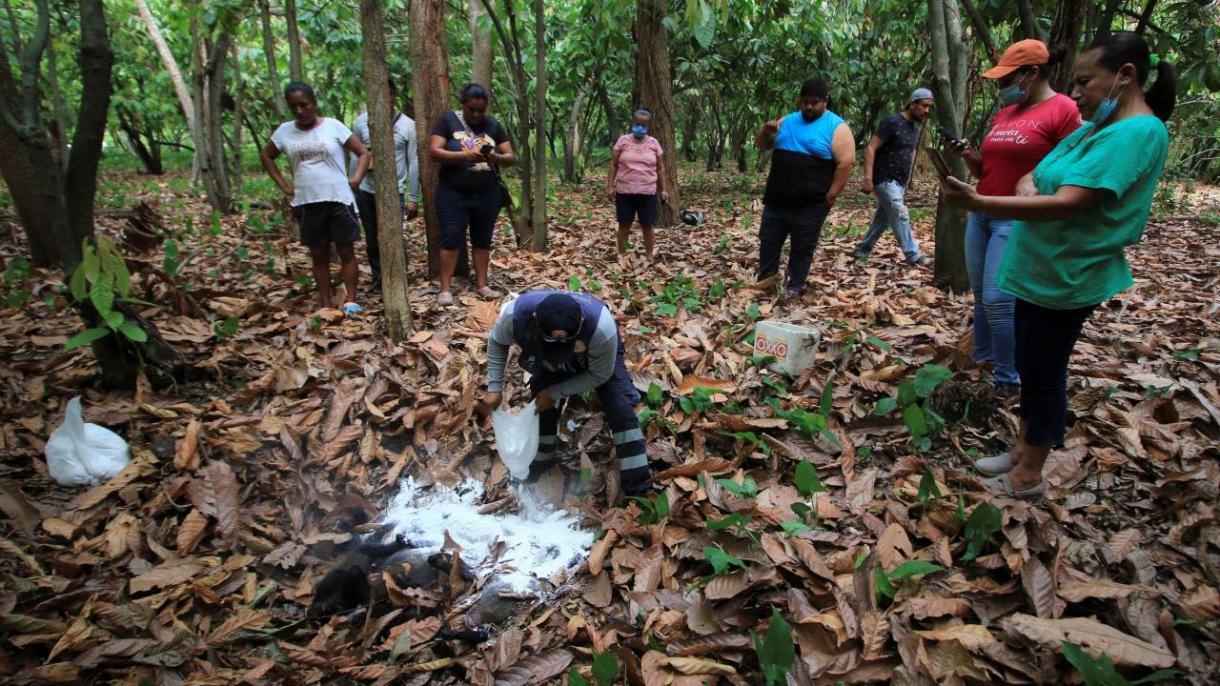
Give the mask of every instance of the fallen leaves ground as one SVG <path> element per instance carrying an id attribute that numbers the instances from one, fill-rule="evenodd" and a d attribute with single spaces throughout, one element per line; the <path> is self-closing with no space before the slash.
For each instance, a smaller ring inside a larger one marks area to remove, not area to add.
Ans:
<path id="1" fill-rule="evenodd" d="M 176 274 L 158 245 L 142 251 L 119 217 L 100 220 L 128 256 L 147 316 L 215 381 L 163 391 L 100 392 L 88 351 L 60 352 L 80 322 L 64 312 L 56 275 L 33 271 L 29 304 L 2 312 L 0 415 L 0 673 L 8 683 L 410 683 L 532 684 L 563 680 L 574 670 L 593 682 L 593 655 L 613 652 L 627 684 L 764 683 L 750 632 L 763 636 L 778 608 L 797 648 L 788 684 L 1080 683 L 1062 654 L 1064 640 L 1109 659 L 1131 679 L 1166 666 L 1180 670 L 1173 683 L 1215 683 L 1220 609 L 1219 412 L 1215 207 L 1196 207 L 1150 227 L 1145 243 L 1129 252 L 1138 285 L 1097 310 L 1071 366 L 1071 437 L 1048 465 L 1049 496 L 1043 507 L 985 495 L 967 468 L 972 456 L 1002 450 L 1015 428 L 1011 408 L 974 412 L 963 401 L 996 404 L 968 382 L 987 376 L 969 362 L 969 299 L 932 288 L 928 271 L 903 267 L 890 237 L 863 266 L 852 259 L 853 243 L 872 215 L 866 199 L 850 199 L 833 213 L 805 298 L 786 301 L 753 287 L 758 178 L 691 174 L 688 205 L 708 213 L 707 225 L 660 229 L 657 266 L 615 259 L 610 214 L 593 182 L 556 193 L 550 254 L 511 251 L 503 234 L 493 262 L 493 285 L 504 291 L 574 287 L 596 293 L 612 306 L 626 339 L 629 369 L 642 392 L 653 386 L 648 450 L 668 505 L 667 517 L 634 503 L 619 508 L 601 415 L 578 400 L 566 412 L 578 428 L 564 431 L 565 477 L 553 473 L 537 490 L 583 513 L 602 534 L 585 563 L 544 602 L 531 603 L 484 647 L 436 639 L 438 628 L 457 621 L 464 592 L 446 586 L 438 603 L 403 593 L 367 624 L 299 622 L 340 534 L 339 515 L 354 506 L 376 514 L 407 474 L 447 484 L 469 476 L 486 482 L 488 502 L 511 507 L 506 471 L 470 414 L 481 382 L 485 337 L 499 305 L 462 294 L 456 307 L 440 310 L 424 285 L 418 238 L 410 246 L 416 333 L 402 346 L 384 343 L 375 301 L 360 320 L 313 311 L 304 252 L 261 208 L 219 221 L 164 181 L 134 191 L 156 207 L 180 248 Z M 74 394 L 83 394 L 86 420 L 114 428 L 133 445 L 130 467 L 106 485 L 70 492 L 51 483 L 41 456 L 44 442 Z M 777 318 L 821 327 L 824 342 L 814 368 L 796 380 L 783 380 L 750 361 L 752 319 Z M 874 406 L 931 363 L 955 372 L 936 406 L 948 423 L 924 452 L 914 448 L 901 416 L 876 416 Z M 963 523 L 990 504 L 1003 510 L 998 532 L 970 546 Z M 919 237 L 930 243 L 929 185 L 913 193 Z M 11 237 L 0 243 L 6 257 L 22 250 Z M 799 430 L 820 416 L 825 431 Z"/>

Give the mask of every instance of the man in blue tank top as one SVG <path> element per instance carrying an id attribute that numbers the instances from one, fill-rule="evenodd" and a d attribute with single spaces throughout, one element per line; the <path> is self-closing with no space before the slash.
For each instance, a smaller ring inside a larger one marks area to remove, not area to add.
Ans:
<path id="1" fill-rule="evenodd" d="M 504 306 L 488 337 L 488 389 L 476 411 L 486 417 L 501 404 L 504 374 L 509 348 L 514 344 L 520 346 L 519 364 L 531 374 L 529 385 L 539 413 L 539 449 L 530 471 L 529 481 L 534 481 L 554 464 L 559 414 L 558 401 L 595 389 L 610 426 L 623 491 L 628 495 L 640 495 L 652 489 L 643 433 L 634 408 L 640 397 L 624 365 L 624 349 L 613 315 L 601 301 L 591 295 L 558 291 L 540 290 L 525 293 Z"/>
<path id="2" fill-rule="evenodd" d="M 789 295 L 800 295 L 803 291 L 823 225 L 834 201 L 845 185 L 855 163 L 855 141 L 851 129 L 842 118 L 828 109 L 828 86 L 823 79 L 810 79 L 802 84 L 798 101 L 798 110 L 780 119 L 766 122 L 756 136 L 756 145 L 761 149 L 774 149 L 764 195 L 764 210 L 759 229 L 760 251 L 758 281 L 765 280 L 778 272 L 781 251 L 786 240 L 792 236 L 786 285 Z"/>

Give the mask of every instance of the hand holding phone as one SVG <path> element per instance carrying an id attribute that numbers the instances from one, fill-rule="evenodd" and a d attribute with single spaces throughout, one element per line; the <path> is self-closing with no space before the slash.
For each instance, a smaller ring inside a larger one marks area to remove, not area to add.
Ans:
<path id="1" fill-rule="evenodd" d="M 965 148 L 969 143 L 963 139 L 959 139 L 953 131 L 942 125 L 938 125 L 937 129 L 939 134 L 950 147 L 957 149 Z"/>

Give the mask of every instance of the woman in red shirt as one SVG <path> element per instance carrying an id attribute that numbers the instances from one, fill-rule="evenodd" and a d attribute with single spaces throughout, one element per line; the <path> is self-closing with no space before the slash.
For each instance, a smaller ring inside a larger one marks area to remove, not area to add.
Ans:
<path id="1" fill-rule="evenodd" d="M 1081 123 L 1077 106 L 1072 99 L 1053 90 L 1047 82 L 1050 66 L 1062 60 L 1063 54 L 1052 56 L 1043 42 L 1031 39 L 1018 42 L 1008 48 L 997 65 L 982 75 L 997 82 L 1002 106 L 977 152 L 966 140 L 951 146 L 951 152 L 963 158 L 973 174 L 979 178 L 978 191 L 982 195 L 1003 196 L 1036 194 L 1036 190 L 1017 188 L 1018 181 L 1027 174 L 1062 140 L 1072 133 Z M 972 211 L 966 230 L 966 259 L 974 300 L 974 361 L 993 364 L 997 393 L 1003 397 L 1014 397 L 1020 387 L 1015 363 L 1014 296 L 1000 291 L 996 285 L 996 277 L 1012 225 L 1012 220 Z"/>

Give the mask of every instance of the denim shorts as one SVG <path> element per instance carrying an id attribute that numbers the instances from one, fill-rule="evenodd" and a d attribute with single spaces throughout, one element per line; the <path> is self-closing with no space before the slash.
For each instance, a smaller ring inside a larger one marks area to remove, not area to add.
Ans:
<path id="1" fill-rule="evenodd" d="M 615 199 L 617 220 L 619 224 L 632 224 L 638 215 L 638 220 L 641 225 L 655 226 L 657 218 L 657 194 L 630 194 L 616 193 Z"/>
<path id="2" fill-rule="evenodd" d="M 437 186 L 435 197 L 438 220 L 440 227 L 441 247 L 446 250 L 463 250 L 468 228 L 472 247 L 477 249 L 491 250 L 495 224 L 501 208 L 501 187 L 497 184 L 482 192 L 463 192 L 441 181 Z"/>

